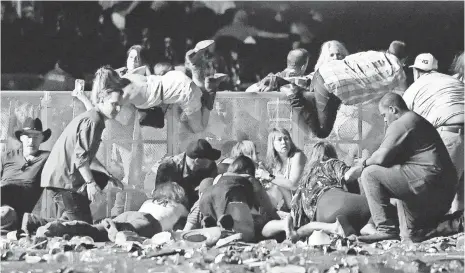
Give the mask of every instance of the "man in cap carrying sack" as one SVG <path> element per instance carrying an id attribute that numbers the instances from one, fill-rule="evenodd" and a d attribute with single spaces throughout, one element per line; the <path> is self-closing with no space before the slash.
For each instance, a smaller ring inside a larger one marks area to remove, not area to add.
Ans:
<path id="1" fill-rule="evenodd" d="M 1 157 L 1 193 L 2 217 L 1 215 L 2 230 L 12 230 L 16 229 L 19 223 L 18 219 L 21 219 L 24 213 L 31 212 L 39 199 L 42 192 L 40 185 L 40 180 L 43 167 L 51 152 L 40 150 L 40 145 L 51 137 L 51 129 L 42 130 L 42 123 L 40 119 L 27 118 L 24 123 L 22 129 L 15 132 L 15 136 L 22 144 L 22 149 L 5 151 Z"/>

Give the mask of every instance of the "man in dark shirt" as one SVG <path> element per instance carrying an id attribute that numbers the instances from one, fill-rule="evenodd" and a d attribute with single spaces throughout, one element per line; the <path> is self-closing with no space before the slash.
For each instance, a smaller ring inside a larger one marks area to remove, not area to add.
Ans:
<path id="1" fill-rule="evenodd" d="M 218 172 L 215 160 L 218 160 L 221 155 L 221 151 L 212 148 L 212 146 L 204 138 L 190 143 L 185 152 L 178 155 L 167 157 L 156 163 L 155 165 L 147 175 L 144 184 L 147 185 L 153 185 L 154 189 L 158 184 L 174 181 L 181 185 L 186 192 L 189 202 L 189 209 L 198 199 L 198 194 L 195 189 L 200 183 L 204 179 L 208 177 L 215 177 Z"/>
<path id="2" fill-rule="evenodd" d="M 92 223 L 92 217 L 89 205 L 100 197 L 101 199 L 101 190 L 105 187 L 108 180 L 102 179 L 98 179 L 93 171 L 97 171 L 110 177 L 109 181 L 113 182 L 117 186 L 122 187 L 121 182 L 116 180 L 96 158 L 96 154 L 99 148 L 106 120 L 115 118 L 121 109 L 122 89 L 119 82 L 115 81 L 111 88 L 98 90 L 96 95 L 97 97 L 95 108 L 81 114 L 75 118 L 70 122 L 56 142 L 51 151 L 50 158 L 46 163 L 42 173 L 41 186 L 47 188 L 53 192 L 53 198 L 55 203 L 64 211 L 62 218 L 69 220 L 79 220 Z"/>
<path id="3" fill-rule="evenodd" d="M 400 224 L 400 234 L 403 240 L 421 241 L 424 237 L 421 231 L 430 228 L 436 227 L 451 205 L 457 185 L 457 175 L 447 150 L 439 134 L 432 124 L 413 111 L 409 111 L 406 104 L 400 95 L 393 93 L 388 93 L 381 100 L 379 104 L 379 110 L 388 126 L 384 139 L 379 149 L 369 158 L 362 162 L 364 168 L 361 179 L 373 219 L 377 229 L 375 234 L 358 237 L 360 241 L 369 242 L 397 238 L 399 233 L 398 229 Z M 390 204 L 390 198 L 398 199 L 397 208 Z M 397 213 L 399 224 L 397 223 Z"/>
<path id="4" fill-rule="evenodd" d="M 40 185 L 40 178 L 43 167 L 50 153 L 49 151 L 39 150 L 40 144 L 48 140 L 51 135 L 51 129 L 42 130 L 42 122 L 38 119 L 27 118 L 23 124 L 23 128 L 15 132 L 15 136 L 22 144 L 22 149 L 18 150 L 12 150 L 2 153 L 1 160 L 1 205 L 9 206 L 15 210 L 18 219 L 21 219 L 25 212 L 31 212 L 39 199 L 42 192 Z M 1 222 L 5 224 L 6 219 L 1 218 Z M 15 221 L 17 226 L 20 221 Z"/>

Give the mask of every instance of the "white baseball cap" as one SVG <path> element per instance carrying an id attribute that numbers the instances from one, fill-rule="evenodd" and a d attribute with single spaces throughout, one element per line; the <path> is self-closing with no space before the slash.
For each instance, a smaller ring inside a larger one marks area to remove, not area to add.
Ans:
<path id="1" fill-rule="evenodd" d="M 416 68 L 425 71 L 437 70 L 438 68 L 438 62 L 432 54 L 428 53 L 422 53 L 417 56 L 413 65 L 409 66 L 411 68 Z"/>

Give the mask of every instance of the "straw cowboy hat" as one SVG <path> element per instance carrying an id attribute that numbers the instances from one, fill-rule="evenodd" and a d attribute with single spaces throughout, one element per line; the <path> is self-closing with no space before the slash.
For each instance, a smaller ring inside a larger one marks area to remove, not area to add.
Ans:
<path id="1" fill-rule="evenodd" d="M 15 135 L 18 140 L 20 140 L 20 136 L 26 133 L 31 132 L 38 132 L 42 133 L 43 137 L 42 143 L 43 142 L 45 142 L 50 138 L 51 134 L 51 130 L 49 129 L 43 131 L 42 123 L 40 119 L 38 118 L 32 119 L 34 118 L 27 117 L 23 124 L 23 128 L 15 132 Z"/>

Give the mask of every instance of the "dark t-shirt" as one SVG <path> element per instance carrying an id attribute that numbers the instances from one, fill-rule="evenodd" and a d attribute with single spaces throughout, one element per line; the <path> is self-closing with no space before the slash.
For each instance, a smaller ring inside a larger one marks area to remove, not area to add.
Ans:
<path id="1" fill-rule="evenodd" d="M 400 164 L 402 169 L 407 177 L 411 176 L 418 179 L 409 179 L 410 185 L 415 192 L 420 191 L 426 184 L 434 184 L 435 186 L 454 187 L 457 183 L 456 173 L 447 150 L 439 134 L 432 124 L 419 115 L 412 111 L 409 111 L 391 124 L 388 128 L 380 148 L 385 148 L 389 150 L 393 150 L 395 156 L 392 160 L 392 165 Z"/>
<path id="2" fill-rule="evenodd" d="M 42 173 L 41 186 L 44 187 L 53 187 L 53 188 L 78 190 L 85 182 L 78 169 L 86 163 L 90 164 L 95 157 L 101 142 L 102 133 L 105 127 L 105 123 L 103 115 L 94 108 L 81 114 L 72 120 L 64 130 L 54 145 L 50 153 L 50 159 L 46 162 Z"/>
<path id="3" fill-rule="evenodd" d="M 27 163 L 23 155 L 22 150 L 11 150 L 2 154 L 1 186 L 12 184 L 20 185 L 26 187 L 40 187 L 40 179 L 42 170 L 46 161 L 49 156 L 50 152 L 48 151 L 39 151 L 35 158 Z"/>

